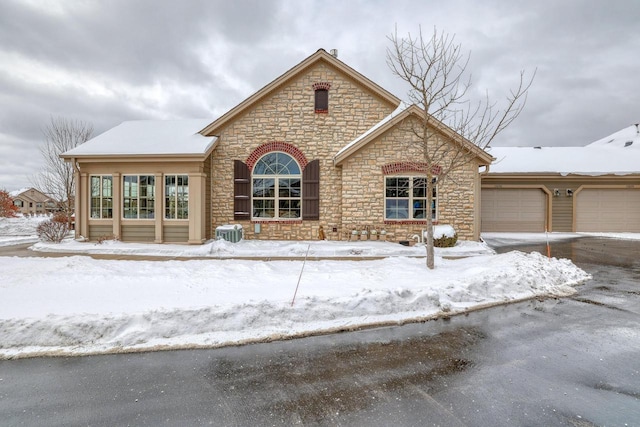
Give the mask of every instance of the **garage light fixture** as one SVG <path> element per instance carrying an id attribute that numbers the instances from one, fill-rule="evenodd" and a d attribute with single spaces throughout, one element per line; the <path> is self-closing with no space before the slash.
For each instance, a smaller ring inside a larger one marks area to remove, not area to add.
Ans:
<path id="1" fill-rule="evenodd" d="M 573 195 L 573 190 L 571 189 L 566 189 L 566 196 L 568 197 L 572 197 Z"/>
<path id="2" fill-rule="evenodd" d="M 560 190 L 556 188 L 553 191 L 554 198 L 555 197 L 559 197 L 560 195 Z"/>

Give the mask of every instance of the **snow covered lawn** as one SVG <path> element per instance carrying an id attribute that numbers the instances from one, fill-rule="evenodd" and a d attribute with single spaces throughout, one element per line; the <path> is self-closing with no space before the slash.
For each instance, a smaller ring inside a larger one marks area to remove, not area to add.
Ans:
<path id="1" fill-rule="evenodd" d="M 574 287 L 590 277 L 568 260 L 549 259 L 537 253 L 527 254 L 516 252 L 497 255 L 483 243 L 461 242 L 452 249 L 436 249 L 436 270 L 426 270 L 423 247 L 406 247 L 395 243 L 376 241 L 348 242 L 286 242 L 244 241 L 235 244 L 222 241 L 213 241 L 201 246 L 114 243 L 81 243 L 70 240 L 58 245 L 39 243 L 32 248 L 39 251 L 185 257 L 181 260 L 156 261 L 95 259 L 76 255 L 47 258 L 0 257 L 3 279 L 0 283 L 0 357 L 9 358 L 36 355 L 83 354 L 175 348 L 212 347 L 353 329 L 366 326 L 401 323 L 463 312 L 474 308 L 545 295 L 561 296 L 573 293 Z"/>
<path id="2" fill-rule="evenodd" d="M 28 243 L 34 243 L 38 241 L 36 230 L 39 223 L 49 218 L 48 216 L 20 216 L 15 218 L 0 218 L 0 246 L 7 246 Z"/>

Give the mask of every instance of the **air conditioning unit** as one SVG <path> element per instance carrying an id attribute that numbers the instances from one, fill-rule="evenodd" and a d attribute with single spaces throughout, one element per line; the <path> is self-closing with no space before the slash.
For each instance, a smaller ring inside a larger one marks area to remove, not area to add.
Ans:
<path id="1" fill-rule="evenodd" d="M 238 224 L 229 224 L 216 227 L 215 236 L 216 239 L 220 239 L 234 243 L 239 242 L 243 237 L 243 230 L 242 225 Z"/>

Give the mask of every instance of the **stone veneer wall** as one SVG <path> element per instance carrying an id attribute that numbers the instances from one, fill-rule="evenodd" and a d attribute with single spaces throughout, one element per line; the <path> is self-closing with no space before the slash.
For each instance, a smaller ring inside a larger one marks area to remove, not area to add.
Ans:
<path id="1" fill-rule="evenodd" d="M 421 161 L 422 155 L 418 147 L 408 142 L 414 136 L 408 124 L 404 123 L 391 130 L 349 158 L 343 165 L 343 185 L 342 198 L 344 202 L 343 208 L 344 228 L 360 230 L 367 226 L 374 228 L 378 231 L 384 228 L 387 232 L 387 240 L 397 241 L 410 239 L 412 235 L 419 234 L 427 222 L 415 221 L 384 221 L 384 175 L 382 169 L 385 164 L 407 161 Z M 452 174 L 443 185 L 438 185 L 437 223 L 452 225 L 457 232 L 460 239 L 475 240 L 474 220 L 475 216 L 474 198 L 475 190 L 478 184 L 478 164 L 474 161 Z M 397 175 L 415 175 L 415 173 L 404 172 Z"/>
<path id="2" fill-rule="evenodd" d="M 317 239 L 320 224 L 324 227 L 328 239 L 336 240 L 344 237 L 346 229 L 342 223 L 344 217 L 342 169 L 333 165 L 333 157 L 340 149 L 391 113 L 396 107 L 377 97 L 326 63 L 319 62 L 293 80 L 273 92 L 238 118 L 215 132 L 220 137 L 219 144 L 212 155 L 212 231 L 213 235 L 216 226 L 232 223 L 242 223 L 246 239 Z M 233 160 L 246 161 L 255 149 L 263 144 L 275 141 L 289 143 L 301 150 L 308 161 L 320 159 L 320 221 L 306 221 L 260 222 L 261 234 L 254 234 L 254 223 L 250 221 L 235 221 L 233 217 Z M 315 113 L 313 84 L 321 82 L 330 83 L 328 113 Z"/>

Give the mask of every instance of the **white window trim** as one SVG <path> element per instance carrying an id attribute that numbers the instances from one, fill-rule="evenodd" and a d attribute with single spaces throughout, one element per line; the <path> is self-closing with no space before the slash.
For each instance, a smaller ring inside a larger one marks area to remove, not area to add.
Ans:
<path id="1" fill-rule="evenodd" d="M 423 200 L 427 200 L 427 198 L 418 197 L 414 198 L 413 193 L 413 182 L 415 178 L 428 178 L 424 175 L 396 174 L 398 175 L 386 175 L 383 177 L 384 195 L 383 208 L 385 221 L 396 221 L 400 222 L 405 221 L 422 221 L 426 222 L 428 218 L 413 218 L 413 211 L 414 199 Z M 407 178 L 409 181 L 409 198 L 391 197 L 387 197 L 387 178 Z M 401 200 L 408 199 L 408 212 L 409 214 L 407 218 L 387 218 L 387 199 L 396 200 Z M 434 176 L 433 181 L 433 189 L 435 193 L 435 197 L 433 197 L 431 201 L 434 205 L 433 209 L 430 209 L 432 217 L 432 221 L 438 221 L 439 202 L 437 180 Z"/>
<path id="2" fill-rule="evenodd" d="M 295 157 L 288 153 L 279 151 L 272 151 L 261 156 L 255 164 L 251 174 L 251 218 L 255 221 L 302 221 L 302 205 L 303 201 L 302 192 L 303 185 L 302 180 L 302 168 Z M 296 164 L 301 173 L 297 174 L 280 175 L 272 174 L 255 174 L 254 172 L 255 168 L 263 157 L 275 153 L 283 154 L 291 158 Z M 283 197 L 282 200 L 299 200 L 300 204 L 299 217 L 280 217 L 279 208 L 279 202 L 281 199 L 279 195 L 279 179 L 285 179 L 298 179 L 300 183 L 300 195 L 297 197 Z M 254 197 L 254 179 L 274 179 L 274 197 Z M 274 217 L 264 217 L 254 216 L 254 200 L 274 200 Z"/>

